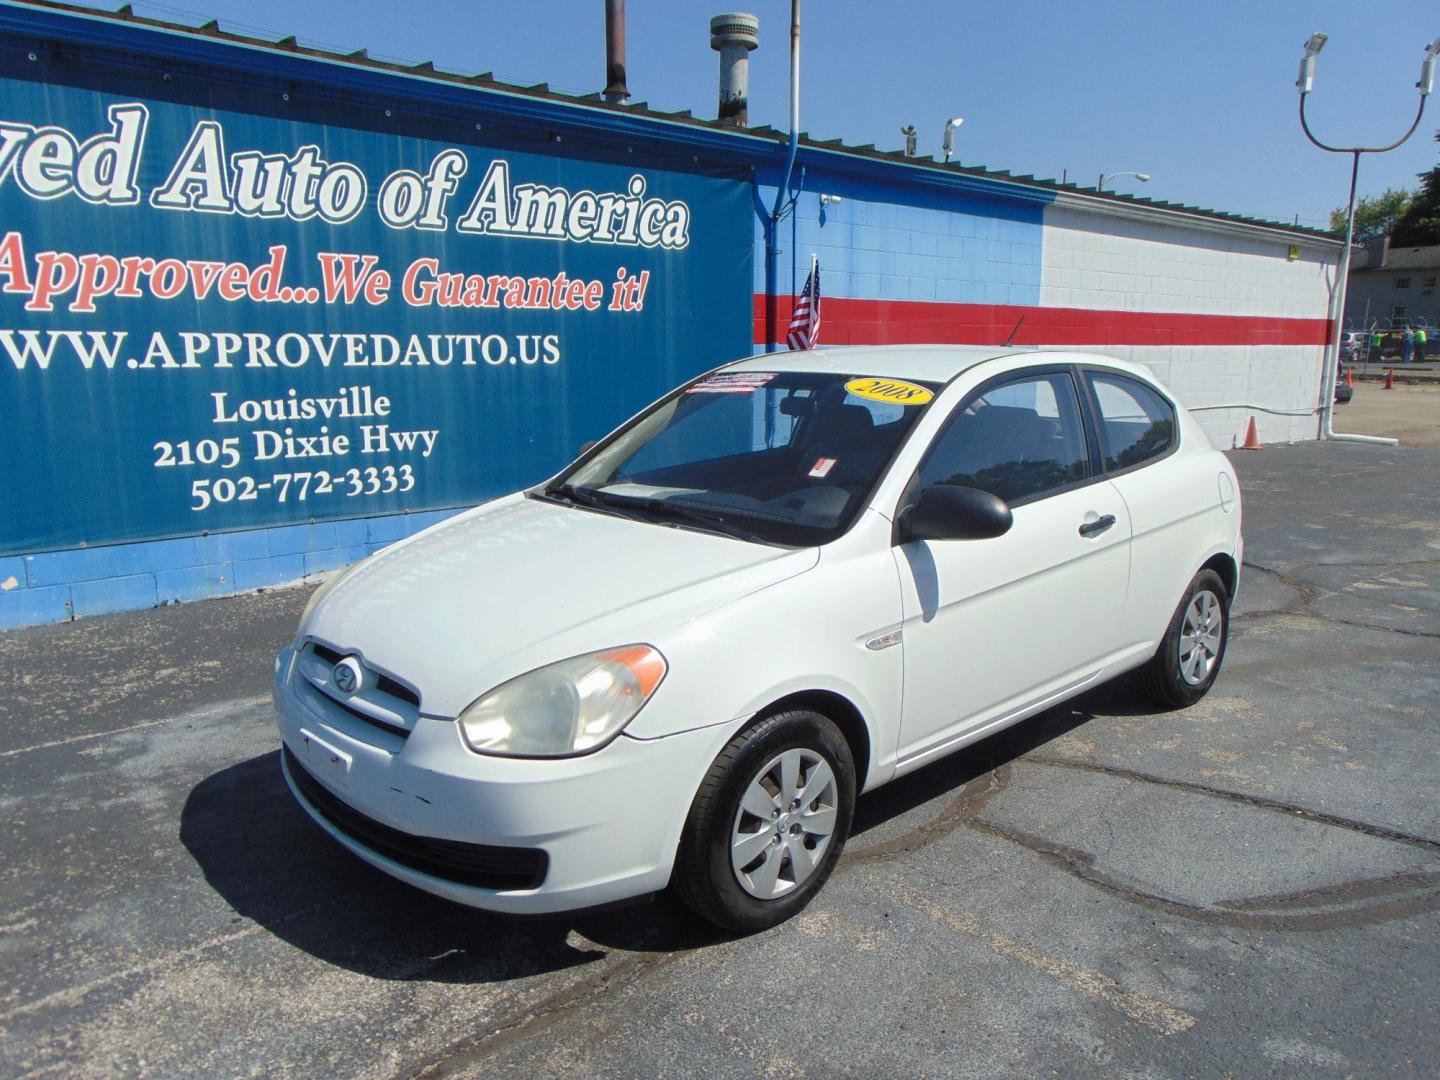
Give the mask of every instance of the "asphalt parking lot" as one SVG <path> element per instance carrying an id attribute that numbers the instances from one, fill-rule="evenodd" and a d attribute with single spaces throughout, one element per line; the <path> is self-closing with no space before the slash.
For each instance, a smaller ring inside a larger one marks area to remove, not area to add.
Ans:
<path id="1" fill-rule="evenodd" d="M 1228 662 L 1212 695 L 1190 710 L 1159 715 L 1122 680 L 861 799 L 853 841 L 838 872 L 805 914 L 772 932 L 735 940 L 701 928 L 668 900 L 553 922 L 506 922 L 417 893 L 350 858 L 307 821 L 282 786 L 267 695 L 271 655 L 292 631 L 307 591 L 286 590 L 0 635 L 0 809 L 0 1071 L 7 1075 L 524 1076 L 1315 1076 L 1434 1075 L 1440 1044 L 1435 1018 L 1440 962 L 1440 450 L 1311 444 L 1235 454 L 1246 494 L 1247 557 Z"/>

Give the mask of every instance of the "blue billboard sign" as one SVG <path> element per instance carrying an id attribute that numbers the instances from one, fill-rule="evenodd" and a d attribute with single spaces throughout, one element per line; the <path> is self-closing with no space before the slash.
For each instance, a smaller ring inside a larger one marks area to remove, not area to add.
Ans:
<path id="1" fill-rule="evenodd" d="M 386 130 L 356 124 L 339 105 L 293 117 L 247 110 L 237 95 L 218 105 L 0 77 L 0 457 L 8 468 L 0 493 L 0 554 L 465 505 L 543 478 L 570 458 L 581 441 L 599 436 L 679 380 L 751 350 L 752 195 L 748 178 L 649 167 L 624 155 L 574 151 L 553 140 L 455 136 L 455 128 Z"/>

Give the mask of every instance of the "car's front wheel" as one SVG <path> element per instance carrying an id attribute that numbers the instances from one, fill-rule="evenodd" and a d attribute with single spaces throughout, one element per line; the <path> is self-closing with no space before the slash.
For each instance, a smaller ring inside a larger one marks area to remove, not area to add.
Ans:
<path id="1" fill-rule="evenodd" d="M 725 929 L 748 932 L 764 929 L 790 918 L 806 905 L 831 873 L 848 837 L 856 786 L 852 756 L 842 733 L 827 717 L 805 709 L 775 714 L 739 732 L 716 759 L 696 794 L 682 837 L 673 880 L 676 892 L 698 915 Z"/>
<path id="2" fill-rule="evenodd" d="M 1207 693 L 1218 675 L 1228 643 L 1230 597 L 1223 581 L 1215 571 L 1205 569 L 1194 577 L 1174 613 L 1164 638 L 1146 670 L 1147 681 L 1153 696 L 1163 704 L 1177 708 L 1194 704 Z"/>

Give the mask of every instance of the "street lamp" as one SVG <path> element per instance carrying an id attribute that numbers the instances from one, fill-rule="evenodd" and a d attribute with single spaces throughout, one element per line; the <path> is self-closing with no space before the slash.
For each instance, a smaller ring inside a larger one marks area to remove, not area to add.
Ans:
<path id="1" fill-rule="evenodd" d="M 1305 54 L 1302 58 L 1299 77 L 1296 84 L 1302 95 L 1310 92 L 1313 86 L 1315 59 L 1328 41 L 1328 35 L 1321 32 L 1315 32 L 1305 43 Z"/>
<path id="2" fill-rule="evenodd" d="M 1124 176 L 1132 176 L 1142 183 L 1149 182 L 1151 178 L 1150 174 L 1143 172 L 1124 171 L 1106 174 L 1101 174 L 1097 183 L 1097 190 L 1103 190 L 1106 182 Z"/>
<path id="3" fill-rule="evenodd" d="M 954 132 L 964 122 L 964 118 L 958 116 L 945 121 L 942 143 L 943 160 L 948 163 L 954 151 Z"/>
<path id="4" fill-rule="evenodd" d="M 1333 408 L 1341 339 L 1343 335 L 1344 314 L 1353 239 L 1359 161 L 1362 154 L 1388 152 L 1404 144 L 1419 127 L 1428 96 L 1434 88 L 1436 60 L 1440 53 L 1440 37 L 1427 47 L 1418 82 L 1419 103 L 1416 115 L 1408 130 L 1397 140 L 1387 145 L 1372 147 L 1342 147 L 1329 145 L 1316 138 L 1310 130 L 1306 116 L 1306 102 L 1313 85 L 1316 58 L 1328 39 L 1324 33 L 1315 33 L 1307 40 L 1296 83 L 1299 93 L 1299 117 L 1304 134 L 1313 145 L 1327 152 L 1346 153 L 1352 155 L 1352 169 L 1346 217 L 1346 235 L 1336 275 L 1331 334 L 1326 350 L 1326 369 L 1322 379 L 1321 438 L 1398 445 L 1398 439 L 1357 435 L 1340 435 L 1333 431 Z"/>

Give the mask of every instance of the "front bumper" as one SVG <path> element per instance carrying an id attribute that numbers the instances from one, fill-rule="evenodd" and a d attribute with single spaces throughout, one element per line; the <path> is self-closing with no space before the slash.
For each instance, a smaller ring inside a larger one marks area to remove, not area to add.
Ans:
<path id="1" fill-rule="evenodd" d="M 311 689 L 295 671 L 294 650 L 286 648 L 277 659 L 273 691 L 279 729 L 287 751 L 283 766 L 292 793 L 315 821 L 354 854 L 400 880 L 457 902 L 500 912 L 538 914 L 583 908 L 658 891 L 668 884 L 680 833 L 701 779 L 733 731 L 728 723 L 648 741 L 622 735 L 598 752 L 580 757 L 542 760 L 486 757 L 464 747 L 456 722 L 420 715 L 407 736 L 374 726 Z"/>

